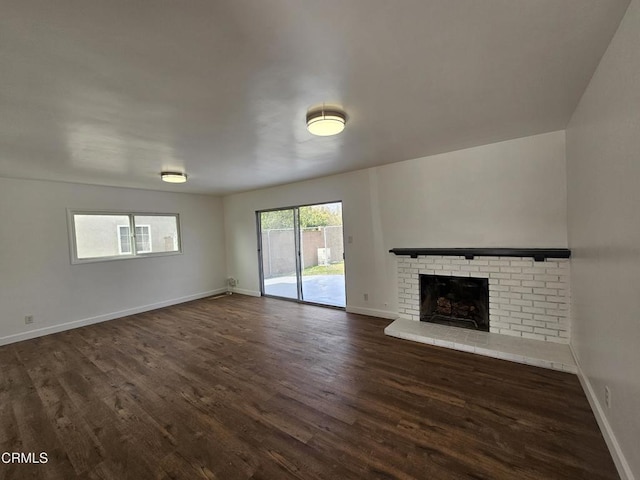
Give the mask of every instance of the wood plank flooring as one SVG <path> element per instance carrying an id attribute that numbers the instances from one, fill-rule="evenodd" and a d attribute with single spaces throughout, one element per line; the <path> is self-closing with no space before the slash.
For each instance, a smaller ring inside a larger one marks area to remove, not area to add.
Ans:
<path id="1" fill-rule="evenodd" d="M 0 464 L 0 479 L 255 479 L 493 479 L 610 479 L 619 478 L 576 376 L 387 337 L 382 332 L 389 321 L 284 301 L 235 295 L 218 299 L 206 299 L 6 346 L 0 349 L 0 452 L 48 452 L 49 462 L 41 465 Z"/>

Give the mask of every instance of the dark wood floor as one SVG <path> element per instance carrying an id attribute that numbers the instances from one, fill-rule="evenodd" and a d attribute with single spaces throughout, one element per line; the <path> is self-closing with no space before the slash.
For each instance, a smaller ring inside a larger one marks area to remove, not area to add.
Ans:
<path id="1" fill-rule="evenodd" d="M 0 452 L 48 452 L 49 462 L 43 465 L 0 464 L 0 479 L 251 479 L 608 479 L 619 478 L 576 376 L 386 337 L 382 331 L 389 321 L 277 300 L 236 296 L 207 299 L 6 346 L 0 348 Z"/>

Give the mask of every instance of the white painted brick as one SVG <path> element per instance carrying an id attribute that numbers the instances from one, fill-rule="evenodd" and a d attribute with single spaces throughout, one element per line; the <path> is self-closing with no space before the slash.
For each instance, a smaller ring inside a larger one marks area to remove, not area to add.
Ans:
<path id="1" fill-rule="evenodd" d="M 513 279 L 521 280 L 525 281 L 529 281 L 533 280 L 533 275 L 529 274 L 517 274 L 513 273 L 511 277 Z"/>
<path id="2" fill-rule="evenodd" d="M 567 297 L 551 296 L 546 296 L 545 301 L 555 303 L 566 303 L 568 302 L 568 298 Z"/>
<path id="3" fill-rule="evenodd" d="M 559 282 L 560 277 L 557 275 L 551 275 L 543 274 L 541 275 L 535 275 L 535 280 L 539 281 L 548 282 Z"/>
<path id="4" fill-rule="evenodd" d="M 488 260 L 476 258 L 471 262 L 473 265 L 480 266 L 487 266 L 489 265 L 489 261 Z"/>
<path id="5" fill-rule="evenodd" d="M 508 273 L 515 273 L 520 274 L 522 273 L 522 269 L 518 267 L 514 267 L 508 266 L 510 267 L 501 267 L 500 270 L 501 272 Z"/>
<path id="6" fill-rule="evenodd" d="M 546 296 L 542 295 L 530 294 L 523 294 L 523 299 L 538 301 L 546 301 Z"/>
<path id="7" fill-rule="evenodd" d="M 523 273 L 532 274 L 536 275 L 537 274 L 545 274 L 547 270 L 543 267 L 530 267 L 528 268 L 523 268 Z"/>
<path id="8" fill-rule="evenodd" d="M 546 302 L 534 301 L 534 305 L 532 306 L 539 308 L 552 309 L 556 308 L 559 304 Z"/>
<path id="9" fill-rule="evenodd" d="M 452 260 L 451 263 L 453 265 L 469 265 L 469 260 L 463 259 L 454 259 L 456 260 Z"/>
<path id="10" fill-rule="evenodd" d="M 539 327 L 546 328 L 547 324 L 544 322 L 536 320 L 526 319 L 521 322 L 525 325 L 528 325 L 534 327 Z"/>
<path id="11" fill-rule="evenodd" d="M 512 311 L 515 312 L 519 312 L 521 311 L 521 307 L 516 305 L 506 304 L 507 305 L 502 305 L 502 310 Z"/>
<path id="12" fill-rule="evenodd" d="M 523 299 L 525 294 L 531 294 L 533 290 L 532 289 L 531 287 L 512 287 L 511 286 L 510 291 L 523 294 Z"/>
<path id="13" fill-rule="evenodd" d="M 546 312 L 546 310 L 541 308 L 529 307 L 523 307 L 522 310 L 524 312 L 535 314 L 545 314 Z"/>
<path id="14" fill-rule="evenodd" d="M 524 300 L 513 298 L 510 300 L 510 304 L 523 306 L 524 307 L 531 307 L 533 306 L 533 302 L 529 300 Z"/>
<path id="15" fill-rule="evenodd" d="M 568 272 L 564 269 L 558 268 L 547 268 L 546 270 L 546 274 L 553 275 L 566 275 L 567 273 Z"/>
<path id="16" fill-rule="evenodd" d="M 533 327 L 528 326 L 524 325 L 512 325 L 510 328 L 513 330 L 523 332 L 528 332 L 532 333 L 533 331 Z"/>
<path id="17" fill-rule="evenodd" d="M 534 333 L 536 333 L 555 337 L 556 335 L 557 337 L 557 331 L 548 329 L 546 328 L 534 327 Z"/>
<path id="18" fill-rule="evenodd" d="M 489 278 L 496 279 L 509 279 L 511 278 L 511 274 L 507 273 L 490 273 L 490 274 Z"/>
<path id="19" fill-rule="evenodd" d="M 551 262 L 543 264 L 537 263 L 525 258 L 485 257 L 468 260 L 458 257 L 429 256 L 398 262 L 398 311 L 400 317 L 419 321 L 419 287 L 418 274 L 488 278 L 490 301 L 490 313 L 491 331 L 509 335 L 542 340 L 553 339 L 562 343 L 568 343 L 570 289 L 568 281 L 568 263 Z M 530 285 L 524 282 L 538 282 Z"/>
<path id="20" fill-rule="evenodd" d="M 480 267 L 480 271 L 490 273 L 496 273 L 500 271 L 500 267 L 496 266 L 492 266 L 488 265 L 490 266 L 484 266 Z"/>
<path id="21" fill-rule="evenodd" d="M 514 267 L 531 267 L 532 263 L 532 261 L 526 260 L 511 260 L 510 264 Z"/>
<path id="22" fill-rule="evenodd" d="M 544 263 L 545 267 L 547 271 L 550 269 L 558 269 L 559 267 L 559 263 L 556 261 L 546 260 Z"/>
<path id="23" fill-rule="evenodd" d="M 500 298 L 515 299 L 521 299 L 521 294 L 508 291 L 510 292 L 499 292 L 499 296 Z"/>
<path id="24" fill-rule="evenodd" d="M 521 312 L 512 312 L 512 317 L 524 320 L 531 320 L 534 318 L 533 314 L 529 313 Z"/>
<path id="25" fill-rule="evenodd" d="M 557 295 L 557 291 L 556 289 L 542 288 L 535 288 L 535 286 L 533 291 L 535 294 L 544 295 L 553 295 L 553 296 Z"/>
<path id="26" fill-rule="evenodd" d="M 496 284 L 496 285 L 493 284 L 491 278 L 489 281 L 490 286 L 491 284 L 491 289 L 501 292 L 502 291 L 510 291 L 510 288 L 507 286 L 500 285 Z"/>
<path id="27" fill-rule="evenodd" d="M 561 332 L 566 332 L 568 331 L 568 327 L 562 323 L 553 324 L 551 323 L 547 323 L 544 328 L 548 328 L 560 331 Z"/>
<path id="28" fill-rule="evenodd" d="M 494 329 L 498 329 L 502 328 L 506 329 L 510 328 L 510 324 L 505 322 L 495 321 L 491 321 L 490 328 L 491 329 L 496 328 Z"/>
<path id="29" fill-rule="evenodd" d="M 497 266 L 503 266 L 507 267 L 510 265 L 510 261 L 509 260 L 505 260 L 498 259 L 494 260 L 490 260 L 490 265 Z"/>

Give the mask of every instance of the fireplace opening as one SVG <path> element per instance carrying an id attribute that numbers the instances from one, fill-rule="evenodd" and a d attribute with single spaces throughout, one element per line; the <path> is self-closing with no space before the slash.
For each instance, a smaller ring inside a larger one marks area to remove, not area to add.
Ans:
<path id="1" fill-rule="evenodd" d="M 489 331 L 489 315 L 488 308 L 489 304 L 488 279 L 484 278 L 446 276 L 432 275 L 420 275 L 420 320 L 428 322 L 476 330 Z"/>

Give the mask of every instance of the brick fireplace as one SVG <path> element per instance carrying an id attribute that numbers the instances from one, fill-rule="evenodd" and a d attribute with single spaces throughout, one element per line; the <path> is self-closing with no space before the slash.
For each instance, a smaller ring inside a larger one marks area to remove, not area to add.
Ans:
<path id="1" fill-rule="evenodd" d="M 488 280 L 489 298 L 489 331 L 512 336 L 566 344 L 569 340 L 570 299 L 569 276 L 569 258 L 548 258 L 543 261 L 537 261 L 531 257 L 478 256 L 473 258 L 463 256 L 435 255 L 420 255 L 415 258 L 398 256 L 398 298 L 400 318 L 420 321 L 420 275 L 447 277 L 468 277 Z"/>

